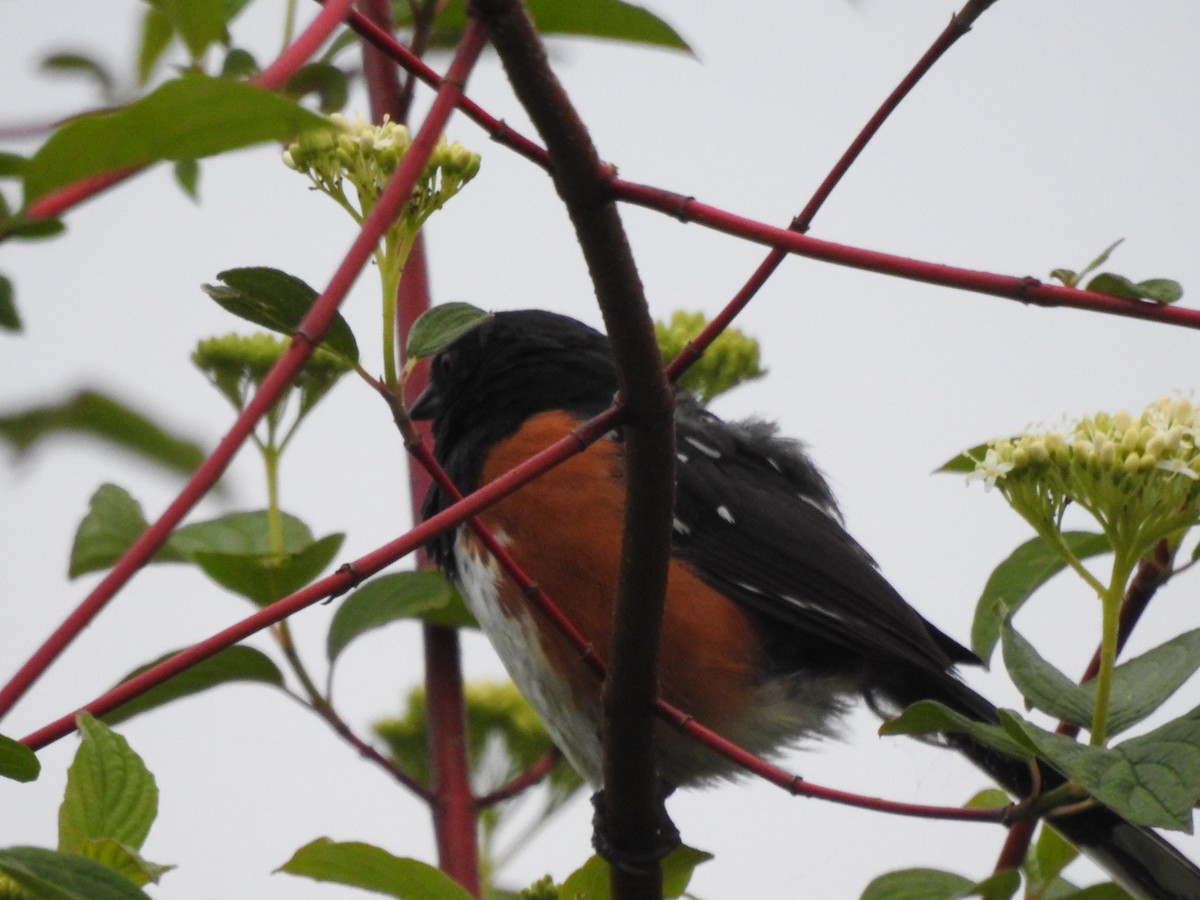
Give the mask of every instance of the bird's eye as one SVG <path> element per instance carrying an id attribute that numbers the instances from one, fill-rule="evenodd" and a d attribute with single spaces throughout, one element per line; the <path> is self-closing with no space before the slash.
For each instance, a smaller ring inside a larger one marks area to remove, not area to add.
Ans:
<path id="1" fill-rule="evenodd" d="M 435 359 L 433 364 L 436 377 L 443 379 L 448 379 L 451 375 L 454 368 L 456 356 L 453 352 L 449 351 L 439 354 Z"/>

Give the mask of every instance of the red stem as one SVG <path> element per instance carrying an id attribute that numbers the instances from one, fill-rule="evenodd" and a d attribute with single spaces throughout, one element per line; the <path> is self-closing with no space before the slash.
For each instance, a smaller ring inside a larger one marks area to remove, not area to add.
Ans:
<path id="1" fill-rule="evenodd" d="M 101 609 L 168 539 L 172 531 L 214 484 L 260 419 L 273 405 L 305 362 L 328 328 L 342 300 L 373 253 L 381 236 L 404 207 L 462 90 L 463 79 L 478 56 L 486 39 L 481 28 L 469 28 L 449 73 L 425 121 L 327 287 L 305 316 L 288 348 L 222 440 L 156 522 L 141 535 L 85 600 L 73 611 L 0 692 L 0 718 L 4 715 Z"/>

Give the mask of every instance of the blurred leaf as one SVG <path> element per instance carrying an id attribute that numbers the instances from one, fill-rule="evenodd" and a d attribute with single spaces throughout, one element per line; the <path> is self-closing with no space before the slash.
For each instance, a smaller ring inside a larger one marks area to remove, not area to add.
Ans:
<path id="1" fill-rule="evenodd" d="M 199 163 L 194 159 L 185 159 L 174 162 L 173 170 L 176 181 L 187 196 L 194 201 L 198 199 Z"/>
<path id="2" fill-rule="evenodd" d="M 1021 732 L 1043 757 L 1105 805 L 1135 824 L 1191 832 L 1192 809 L 1200 799 L 1200 711 L 1199 707 L 1145 735 L 1131 739 L 1111 748 L 1090 746 L 1045 730 L 1002 711 L 1009 729 Z"/>
<path id="3" fill-rule="evenodd" d="M 30 782 L 36 780 L 40 772 L 40 764 L 34 752 L 21 742 L 0 734 L 0 776 L 20 782 Z"/>
<path id="4" fill-rule="evenodd" d="M 348 84 L 346 74 L 339 68 L 328 63 L 314 62 L 303 66 L 287 83 L 283 91 L 290 97 L 299 100 L 310 94 L 317 95 L 320 111 L 326 115 L 339 111 L 345 107 L 348 97 Z"/>
<path id="5" fill-rule="evenodd" d="M 1050 277 L 1058 280 L 1068 287 L 1074 287 L 1078 279 L 1078 275 L 1074 270 L 1063 268 L 1058 268 L 1050 271 Z"/>
<path id="6" fill-rule="evenodd" d="M 1014 757 L 1027 758 L 1034 755 L 1027 746 L 1017 740 L 1005 728 L 979 722 L 962 715 L 935 701 L 925 700 L 914 704 L 902 711 L 900 715 L 884 722 L 878 731 L 883 735 L 907 734 L 912 735 L 921 735 L 948 732 L 968 734 L 981 743 Z"/>
<path id="7" fill-rule="evenodd" d="M 0 874 L 5 875 L 36 900 L 152 900 L 143 891 L 123 876 L 92 860 L 80 855 L 33 847 L 16 847 L 0 850 Z"/>
<path id="8" fill-rule="evenodd" d="M 1010 805 L 1011 799 L 1008 794 L 998 788 L 985 788 L 974 795 L 964 804 L 964 808 L 971 809 L 995 809 Z"/>
<path id="9" fill-rule="evenodd" d="M 861 895 L 861 900 L 953 900 L 967 895 L 974 884 L 971 880 L 957 874 L 926 868 L 914 868 L 884 874 L 871 881 Z"/>
<path id="10" fill-rule="evenodd" d="M 280 558 L 270 553 L 260 555 L 236 553 L 198 552 L 191 556 L 209 577 L 226 588 L 244 596 L 261 606 L 268 605 L 298 590 L 313 581 L 328 565 L 336 555 L 344 539 L 344 534 L 330 534 L 303 549 Z"/>
<path id="11" fill-rule="evenodd" d="M 103 717 L 107 724 L 114 725 L 171 702 L 226 684 L 241 682 L 259 683 L 275 687 L 284 687 L 283 673 L 272 660 L 260 651 L 250 647 L 235 645 L 219 652 L 211 657 L 183 671 L 157 686 L 141 694 Z M 123 683 L 175 655 L 179 651 L 173 651 L 132 671 L 120 680 Z"/>
<path id="12" fill-rule="evenodd" d="M 89 858 L 120 874 L 136 885 L 141 886 L 151 882 L 157 883 L 162 874 L 176 867 L 169 865 L 161 865 L 148 862 L 135 850 L 112 838 L 83 840 L 73 851 Z"/>
<path id="13" fill-rule="evenodd" d="M 399 620 L 415 618 L 456 627 L 469 627 L 475 624 L 453 585 L 438 571 L 422 570 L 388 574 L 374 579 L 348 596 L 340 605 L 332 620 L 327 637 L 327 657 L 332 664 L 347 646 L 360 635 Z"/>
<path id="14" fill-rule="evenodd" d="M 224 0 L 148 0 L 152 5 L 161 11 L 176 32 L 181 36 L 193 60 L 199 59 L 210 45 L 227 41 L 225 5 Z"/>
<path id="15" fill-rule="evenodd" d="M 204 460 L 204 452 L 197 444 L 172 434 L 146 416 L 126 406 L 110 396 L 90 390 L 82 390 L 60 404 L 32 407 L 0 416 L 0 439 L 6 440 L 22 456 L 44 438 L 62 433 L 77 433 L 93 436 L 136 454 L 181 474 L 189 474 Z"/>
<path id="16" fill-rule="evenodd" d="M 154 778 L 124 738 L 88 714 L 81 711 L 76 718 L 82 740 L 69 770 L 65 795 L 59 814 L 59 850 L 75 851 L 83 841 L 112 838 L 135 849 L 141 847 L 157 814 L 158 793 Z"/>
<path id="17" fill-rule="evenodd" d="M 266 141 L 284 142 L 304 130 L 330 127 L 328 121 L 284 96 L 246 83 L 197 75 L 187 75 L 166 83 L 130 105 L 114 111 L 76 117 L 60 127 L 32 157 L 24 173 L 26 204 L 56 189 L 97 174 L 146 165 L 163 160 L 196 159 Z"/>
<path id="18" fill-rule="evenodd" d="M 113 103 L 115 95 L 115 81 L 106 66 L 91 57 L 76 53 L 59 53 L 49 55 L 42 60 L 41 67 L 44 71 L 62 74 L 83 75 L 97 86 L 105 103 Z"/>
<path id="19" fill-rule="evenodd" d="M 1157 709 L 1185 683 L 1200 666 L 1200 629 L 1185 633 L 1115 668 L 1109 710 L 1108 734 L 1114 736 L 1143 720 Z M 1033 706 L 1059 719 L 1087 728 L 1091 725 L 1095 700 L 1095 683 L 1078 684 L 1044 660 L 1032 645 L 1015 630 L 1010 623 L 1006 623 L 1003 631 L 1005 664 L 1016 686 Z"/>
<path id="20" fill-rule="evenodd" d="M 471 900 L 471 896 L 440 870 L 415 860 L 397 857 L 379 848 L 360 842 L 335 842 L 328 838 L 319 838 L 297 850 L 291 859 L 277 870 L 319 881 L 338 883 L 406 900 Z"/>
<path id="21" fill-rule="evenodd" d="M 0 178 L 20 178 L 29 160 L 25 157 L 16 153 L 0 151 Z"/>
<path id="22" fill-rule="evenodd" d="M 1053 546 L 1040 537 L 1035 537 L 1017 548 L 993 570 L 977 603 L 972 630 L 971 649 L 987 664 L 999 639 L 1002 623 L 1019 609 L 1039 587 L 1064 568 L 1066 564 Z M 1064 543 L 1070 552 L 1079 560 L 1112 551 L 1105 535 L 1088 532 L 1069 531 L 1061 533 Z"/>
<path id="23" fill-rule="evenodd" d="M 279 270 L 267 267 L 250 267 L 222 271 L 217 277 L 225 286 L 204 285 L 205 292 L 226 310 L 242 318 L 269 329 L 290 336 L 295 333 L 319 294 L 301 279 Z M 352 362 L 357 361 L 359 351 L 353 334 L 345 318 L 336 313 L 322 341 L 323 347 Z"/>
<path id="24" fill-rule="evenodd" d="M 466 302 L 450 302 L 435 306 L 423 312 L 413 324 L 408 336 L 406 357 L 410 359 L 420 359 L 437 355 L 466 333 L 478 327 L 491 318 L 491 314 Z"/>
<path id="25" fill-rule="evenodd" d="M 247 50 L 240 48 L 231 48 L 226 54 L 222 64 L 221 77 L 241 80 L 249 78 L 259 73 L 260 68 L 254 56 Z"/>
<path id="26" fill-rule="evenodd" d="M 0 222 L 0 232 L 15 240 L 38 240 L 53 237 L 65 231 L 65 225 L 61 219 L 51 217 L 30 219 L 21 215 L 17 215 Z"/>
<path id="27" fill-rule="evenodd" d="M 158 63 L 174 35 L 174 29 L 169 19 L 161 10 L 152 5 L 147 5 L 142 21 L 142 27 L 137 58 L 137 82 L 140 88 L 148 83 Z"/>
<path id="28" fill-rule="evenodd" d="M 1046 900 L 1135 900 L 1132 895 L 1115 883 L 1101 883 L 1077 890 L 1062 893 L 1046 894 Z"/>
<path id="29" fill-rule="evenodd" d="M 645 44 L 690 52 L 690 47 L 671 26 L 643 8 L 617 0 L 590 0 L 586 3 L 574 3 L 557 0 L 528 0 L 524 4 L 539 31 L 546 36 L 563 35 L 604 38 L 621 41 Z M 434 23 L 437 47 L 454 43 L 466 24 L 465 0 L 450 0 L 439 12 Z M 408 3 L 394 3 L 393 7 L 397 25 L 405 29 L 412 26 L 412 10 Z"/>
<path id="30" fill-rule="evenodd" d="M 22 326 L 14 301 L 14 294 L 12 282 L 8 277 L 0 275 L 0 330 L 19 332 Z"/>

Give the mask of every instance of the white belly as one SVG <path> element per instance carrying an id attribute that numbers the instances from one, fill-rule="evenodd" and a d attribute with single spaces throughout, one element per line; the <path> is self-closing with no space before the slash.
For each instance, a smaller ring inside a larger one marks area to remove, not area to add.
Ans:
<path id="1" fill-rule="evenodd" d="M 499 587 L 506 575 L 490 555 L 479 556 L 465 548 L 461 529 L 455 545 L 458 587 L 465 601 L 499 656 L 512 680 L 540 717 L 552 739 L 575 768 L 594 785 L 600 786 L 602 769 L 599 709 L 578 707 L 567 685 L 555 675 L 542 651 L 539 634 L 531 612 L 523 610 L 512 613 L 500 603 Z"/>

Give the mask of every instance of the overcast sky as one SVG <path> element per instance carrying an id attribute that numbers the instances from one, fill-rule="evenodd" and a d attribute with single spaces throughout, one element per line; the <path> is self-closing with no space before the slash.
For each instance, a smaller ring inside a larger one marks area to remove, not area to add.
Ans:
<path id="1" fill-rule="evenodd" d="M 1000 0 L 900 109 L 817 218 L 812 235 L 868 248 L 1018 276 L 1082 266 L 1116 238 L 1126 238 L 1109 267 L 1134 278 L 1174 277 L 1199 296 L 1200 5 L 1184 0 L 1139 4 L 1093 0 Z M 1196 389 L 1197 334 L 1131 320 L 1037 307 L 790 259 L 739 323 L 762 341 L 769 377 L 717 401 L 722 415 L 764 414 L 807 442 L 841 498 L 850 527 L 905 596 L 943 629 L 966 641 L 974 603 L 992 567 L 1031 533 L 996 493 L 930 472 L 960 449 L 1028 425 L 1106 409 L 1139 409 L 1162 394 Z M 196 339 L 242 328 L 198 289 L 229 266 L 276 265 L 322 288 L 354 236 L 349 219 L 279 163 L 278 147 L 266 147 L 203 164 L 199 205 L 180 195 L 161 166 L 69 213 L 67 235 L 41 244 L 5 244 L 0 269 L 14 280 L 25 333 L 0 336 L 0 410 L 57 399 L 83 386 L 109 390 L 211 446 L 232 420 L 227 406 L 187 361 Z M 868 116 L 949 20 L 955 5 L 939 0 L 723 5 L 652 2 L 694 47 L 696 57 L 596 42 L 556 41 L 553 60 L 601 150 L 626 178 L 667 188 L 769 223 L 787 224 Z M 326 898 L 361 894 L 269 873 L 318 835 L 376 843 L 397 854 L 433 859 L 424 808 L 342 744 L 315 718 L 266 689 L 235 686 L 177 705 L 121 728 L 159 780 L 161 812 L 144 850 L 151 861 L 179 864 L 151 894 L 162 898 Z M 875 874 L 904 865 L 940 866 L 983 877 L 1003 840 L 996 827 L 907 821 L 790 798 L 772 787 L 746 783 L 675 796 L 669 807 L 687 842 L 716 854 L 693 881 L 698 897 L 855 897 Z M 458 117 L 448 134 L 483 154 L 482 173 L 428 228 L 434 296 L 499 309 L 543 306 L 599 323 L 582 259 L 547 177 Z M 180 483 L 92 442 L 57 442 L 21 465 L 0 466 L 0 570 L 4 575 L 0 678 L 6 678 L 98 579 L 64 579 L 72 533 L 99 483 L 120 483 L 157 516 Z M 315 413 L 284 463 L 282 502 L 320 533 L 348 532 L 341 559 L 352 559 L 405 531 L 409 521 L 401 445 L 383 405 L 350 378 Z M 210 634 L 251 612 L 247 604 L 181 567 L 143 571 L 4 722 L 3 733 L 20 736 L 86 702 L 134 666 Z M 87 86 L 38 74 L 37 61 L 50 50 L 88 50 L 128 73 L 140 3 L 9 0 L 0 7 L 0 127 L 51 120 L 96 102 Z M 788 756 L 787 765 L 814 782 L 902 799 L 959 804 L 985 780 L 949 754 L 876 734 L 866 713 L 850 721 L 845 739 Z M 653 310 L 721 308 L 766 251 L 638 208 L 624 212 Z M 416 629 L 396 626 L 365 638 L 348 652 L 337 681 L 337 704 L 360 730 L 393 711 L 420 673 Z M 1098 608 L 1081 584 L 1061 577 L 1019 623 L 1066 672 L 1081 671 L 1098 635 Z M 0 844 L 54 845 L 58 805 L 74 738 L 43 751 L 43 777 L 33 785 L 0 784 Z M 501 874 L 504 884 L 524 885 L 548 871 L 561 879 L 588 854 L 591 807 L 580 800 Z M 1196 625 L 1193 575 L 1157 598 L 1134 650 Z M 284 3 L 261 0 L 235 26 L 236 40 L 266 60 L 277 50 Z M 475 71 L 468 92 L 494 114 L 531 133 L 493 57 Z M 375 281 L 368 271 L 345 306 L 370 370 L 379 370 Z M 206 502 L 192 519 L 263 504 L 258 462 L 249 451 L 233 467 L 229 500 Z M 330 606 L 315 607 L 293 619 L 306 655 L 319 670 Z M 501 668 L 480 636 L 465 639 L 469 676 L 499 677 Z M 1001 704 L 1021 702 L 998 672 L 970 679 Z M 1198 704 L 1192 684 L 1172 706 L 1176 715 Z"/>

